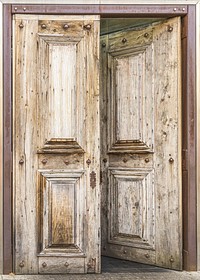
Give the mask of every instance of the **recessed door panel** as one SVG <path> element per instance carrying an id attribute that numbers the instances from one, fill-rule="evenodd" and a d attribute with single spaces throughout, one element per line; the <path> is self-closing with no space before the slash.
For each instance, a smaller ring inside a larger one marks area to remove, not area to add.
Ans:
<path id="1" fill-rule="evenodd" d="M 109 213 L 108 226 L 109 231 L 108 236 L 109 243 L 112 244 L 126 245 L 131 247 L 142 248 L 155 248 L 154 235 L 155 237 L 155 206 L 150 202 L 154 201 L 154 183 L 153 181 L 154 175 L 152 170 L 144 169 L 127 169 L 129 168 L 118 169 L 114 168 L 109 170 L 110 184 L 109 183 L 108 203 L 109 207 L 108 212 Z"/>

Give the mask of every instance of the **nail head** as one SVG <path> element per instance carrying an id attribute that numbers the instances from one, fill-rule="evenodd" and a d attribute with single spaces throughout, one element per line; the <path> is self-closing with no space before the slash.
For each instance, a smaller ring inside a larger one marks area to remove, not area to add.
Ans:
<path id="1" fill-rule="evenodd" d="M 68 24 L 64 24 L 63 27 L 64 29 L 68 29 L 69 27 L 69 25 Z"/>
<path id="2" fill-rule="evenodd" d="M 19 263 L 19 267 L 22 267 L 20 268 L 24 267 L 24 261 L 22 261 Z"/>
<path id="3" fill-rule="evenodd" d="M 24 162 L 24 160 L 22 159 L 20 159 L 19 164 L 21 164 L 21 166 Z"/>
<path id="4" fill-rule="evenodd" d="M 149 258 L 150 257 L 148 253 L 146 253 L 145 256 L 147 258 Z"/>
<path id="5" fill-rule="evenodd" d="M 168 32 L 172 32 L 173 31 L 173 27 L 172 26 L 168 26 Z"/>
<path id="6" fill-rule="evenodd" d="M 86 28 L 84 29 L 90 30 L 91 28 L 91 26 L 92 25 L 88 24 L 84 26 Z"/>
<path id="7" fill-rule="evenodd" d="M 48 163 L 47 162 L 47 159 L 43 159 L 41 162 L 44 164 Z"/>
<path id="8" fill-rule="evenodd" d="M 171 156 L 169 159 L 170 164 L 171 163 L 175 162 L 174 161 L 174 160 Z"/>
<path id="9" fill-rule="evenodd" d="M 89 165 L 91 164 L 91 160 L 89 159 L 85 162 Z"/>
<path id="10" fill-rule="evenodd" d="M 43 268 L 47 267 L 47 265 L 44 261 L 44 263 L 42 263 Z"/>

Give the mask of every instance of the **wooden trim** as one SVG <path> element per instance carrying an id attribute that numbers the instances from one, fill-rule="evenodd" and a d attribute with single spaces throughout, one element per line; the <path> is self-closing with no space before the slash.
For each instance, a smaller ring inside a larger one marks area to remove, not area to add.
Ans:
<path id="1" fill-rule="evenodd" d="M 200 271 L 200 114 L 197 114 L 197 270 Z M 200 48 L 199 50 L 200 42 L 200 1 L 196 6 L 196 26 L 197 30 L 196 31 L 196 39 L 197 37 L 196 46 L 196 51 L 197 55 L 196 64 L 196 68 L 197 74 L 196 72 L 197 78 L 197 92 L 198 92 L 200 88 L 200 71 L 199 67 L 200 63 Z M 200 112 L 200 95 L 197 93 L 197 112 Z"/>
<path id="2" fill-rule="evenodd" d="M 12 150 L 11 152 L 12 144 L 12 106 L 12 86 L 11 82 L 12 80 L 11 57 L 11 36 L 12 24 L 11 5 L 3 5 L 3 22 L 4 26 L 3 37 L 3 52 L 4 50 L 3 65 L 4 69 L 3 74 L 3 89 L 4 97 L 3 104 L 4 108 L 3 113 L 4 144 L 3 142 L 4 149 L 3 156 L 3 163 L 4 167 L 3 172 L 3 183 L 4 187 L 3 194 L 4 205 L 3 218 L 3 237 L 4 241 L 3 252 L 3 256 L 4 260 L 3 269 L 4 274 L 12 273 L 12 178 L 11 174 L 12 170 Z"/>
<path id="3" fill-rule="evenodd" d="M 188 12 L 187 16 L 183 18 L 182 25 L 183 23 L 182 46 L 183 84 L 182 83 L 183 92 L 183 104 L 182 115 L 183 125 L 182 129 L 183 141 L 182 145 L 183 147 L 183 268 L 188 271 L 197 270 L 197 210 L 196 206 L 197 198 L 196 196 L 197 192 L 196 167 L 196 157 L 197 153 L 196 144 L 196 71 L 196 32 L 195 28 L 196 24 L 196 10 L 195 5 L 190 5 L 188 8 Z"/>
<path id="4" fill-rule="evenodd" d="M 12 13 L 63 14 L 99 14 L 103 17 L 164 17 L 166 16 L 171 17 L 180 15 L 183 16 L 182 39 L 183 91 L 183 125 L 182 129 L 183 141 L 183 227 L 184 229 L 183 234 L 184 264 L 183 268 L 186 270 L 197 270 L 197 222 L 196 193 L 197 189 L 196 170 L 196 157 L 197 153 L 196 142 L 196 76 L 196 71 L 195 66 L 196 62 L 195 43 L 195 18 L 195 5 L 96 5 L 16 5 L 4 5 L 4 69 L 3 73 L 4 89 L 4 157 L 3 161 L 4 165 L 4 273 L 6 274 L 12 271 L 12 194 L 11 187 L 12 155 L 11 148 L 12 144 L 11 140 L 12 134 L 12 87 L 11 82 L 12 78 L 11 65 L 11 17 Z M 174 6 L 178 9 L 174 12 Z M 27 9 L 22 11 L 22 7 Z"/>
<path id="5" fill-rule="evenodd" d="M 3 186 L 3 99 L 2 95 L 3 91 L 2 85 L 3 81 L 2 82 L 3 72 L 3 65 L 2 60 L 0 60 L 0 106 L 0 275 L 3 274 L 3 190 L 2 192 Z M 0 56 L 2 59 L 3 55 L 2 42 L 3 41 L 2 34 L 3 30 L 2 21 L 2 4 L 0 1 Z"/>
<path id="6" fill-rule="evenodd" d="M 12 13 L 25 14 L 23 13 L 30 14 L 77 14 L 75 15 L 82 14 L 97 14 L 103 17 L 120 17 L 123 13 L 123 17 L 129 17 L 134 15 L 134 17 L 150 17 L 148 16 L 155 17 L 182 16 L 187 14 L 187 5 L 130 5 L 132 4 L 126 5 L 101 5 L 95 4 L 97 5 L 12 5 Z"/>

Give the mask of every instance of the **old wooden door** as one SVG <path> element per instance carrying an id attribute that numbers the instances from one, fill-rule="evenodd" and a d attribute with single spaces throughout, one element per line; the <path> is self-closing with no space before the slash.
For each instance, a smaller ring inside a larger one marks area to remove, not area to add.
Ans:
<path id="1" fill-rule="evenodd" d="M 102 249 L 103 255 L 176 269 L 181 269 L 182 265 L 181 206 L 181 102 L 180 79 L 180 18 L 176 18 L 144 28 L 112 33 L 101 37 L 101 67 L 102 93 L 101 106 L 102 110 L 101 117 L 101 137 L 107 141 L 102 141 L 101 149 L 102 191 Z"/>
<path id="2" fill-rule="evenodd" d="M 14 208 L 14 253 L 15 273 L 21 274 L 54 273 L 96 273 L 100 271 L 100 239 L 99 158 L 99 75 L 98 71 L 99 55 L 99 16 L 73 16 L 17 15 L 14 17 L 13 44 L 14 56 L 13 60 L 14 78 L 13 87 L 14 91 L 13 102 L 13 149 L 14 153 L 13 164 Z"/>

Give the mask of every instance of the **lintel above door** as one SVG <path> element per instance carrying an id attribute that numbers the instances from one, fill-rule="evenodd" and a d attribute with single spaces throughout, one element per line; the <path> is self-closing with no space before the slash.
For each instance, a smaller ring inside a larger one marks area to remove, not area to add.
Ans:
<path id="1" fill-rule="evenodd" d="M 134 14 L 134 17 L 142 17 L 140 16 L 148 17 L 152 17 L 171 16 L 182 16 L 187 14 L 187 10 L 188 6 L 186 5 L 138 5 L 130 4 L 126 5 L 116 4 L 117 5 L 112 4 L 108 5 L 99 4 L 95 4 L 87 5 L 89 4 L 79 5 L 41 5 L 30 5 L 24 4 L 25 5 L 12 4 L 12 14 L 43 14 L 74 14 L 78 15 L 87 14 L 87 15 L 91 14 L 95 15 L 96 13 L 102 17 L 109 17 L 107 16 L 116 17 L 132 17 Z"/>

